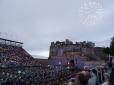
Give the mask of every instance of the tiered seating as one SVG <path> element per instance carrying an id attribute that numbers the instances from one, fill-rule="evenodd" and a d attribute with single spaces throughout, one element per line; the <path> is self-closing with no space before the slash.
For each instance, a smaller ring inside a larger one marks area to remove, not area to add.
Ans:
<path id="1" fill-rule="evenodd" d="M 14 63 L 17 65 L 29 65 L 32 63 L 30 61 L 34 60 L 33 59 L 33 57 L 28 53 L 24 50 L 25 49 L 20 46 L 13 46 L 4 44 L 0 44 L 0 61 L 1 65 L 13 64 Z"/>

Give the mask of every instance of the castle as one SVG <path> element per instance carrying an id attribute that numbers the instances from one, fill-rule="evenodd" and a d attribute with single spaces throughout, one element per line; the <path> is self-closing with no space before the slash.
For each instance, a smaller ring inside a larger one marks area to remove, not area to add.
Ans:
<path id="1" fill-rule="evenodd" d="M 89 56 L 94 56 L 94 51 L 95 43 L 87 41 L 87 42 L 85 41 L 81 42 L 77 42 L 73 43 L 73 42 L 67 39 L 65 40 L 67 41 L 59 42 L 61 41 L 51 42 L 49 57 L 50 61 L 51 59 L 51 64 L 53 61 L 53 64 L 59 64 L 68 65 L 66 64 L 73 62 L 71 63 L 77 64 L 78 60 L 81 58 L 82 58 L 81 60 L 87 59 L 87 57 L 85 56 L 91 55 Z"/>
<path id="2" fill-rule="evenodd" d="M 50 52 L 49 58 L 58 57 L 67 57 L 70 56 L 68 57 L 73 56 L 84 56 L 88 54 L 94 54 L 94 49 L 93 49 L 95 45 L 94 43 L 90 42 L 85 42 L 87 41 L 73 43 L 73 42 L 67 39 L 65 39 L 67 40 L 62 42 L 58 41 L 54 42 L 56 43 L 52 42 L 51 41 Z"/>

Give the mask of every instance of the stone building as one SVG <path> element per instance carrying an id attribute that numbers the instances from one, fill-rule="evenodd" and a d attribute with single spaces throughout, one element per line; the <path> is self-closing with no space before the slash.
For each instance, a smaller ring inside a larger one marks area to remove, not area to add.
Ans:
<path id="1" fill-rule="evenodd" d="M 94 48 L 95 44 L 91 42 L 85 41 L 81 42 L 77 42 L 73 43 L 73 42 L 67 39 L 65 40 L 67 41 L 59 42 L 61 41 L 51 42 L 50 50 L 49 53 L 50 51 L 49 56 L 49 60 L 54 61 L 56 63 L 65 65 L 70 63 L 71 65 L 71 63 L 76 64 L 77 64 L 78 60 L 80 60 L 81 57 L 83 59 L 81 59 L 82 61 L 87 59 L 87 57 L 85 56 L 90 55 L 94 55 Z"/>
<path id="2" fill-rule="evenodd" d="M 51 42 L 50 51 L 49 58 L 58 57 L 74 56 L 84 56 L 88 54 L 94 54 L 94 48 L 95 44 L 91 42 L 87 42 L 85 41 L 81 42 L 77 42 L 73 43 L 73 42 L 67 39 L 65 40 L 67 41 L 59 42 L 61 41 Z"/>

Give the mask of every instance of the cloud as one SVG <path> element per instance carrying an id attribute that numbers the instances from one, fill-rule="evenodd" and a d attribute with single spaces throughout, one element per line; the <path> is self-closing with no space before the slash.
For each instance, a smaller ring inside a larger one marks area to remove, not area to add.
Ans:
<path id="1" fill-rule="evenodd" d="M 28 50 L 30 53 L 35 54 L 37 53 L 42 55 L 49 51 L 50 42 L 59 40 L 62 41 L 68 38 L 74 41 L 80 40 L 78 41 L 88 40 L 98 42 L 106 40 L 113 36 L 114 32 L 113 28 L 114 26 L 114 8 L 113 10 L 114 6 L 113 0 L 103 0 L 104 14 L 103 19 L 98 21 L 95 25 L 88 26 L 83 24 L 80 21 L 80 15 L 79 11 L 82 4 L 83 0 L 71 0 L 73 1 L 65 0 L 23 0 L 9 0 L 11 1 L 5 0 L 1 0 L 0 3 L 0 32 L 2 32 L 2 33 L 1 37 L 10 39 L 24 42 L 24 48 Z M 98 43 L 97 43 L 97 45 L 102 45 Z M 7 35 L 4 34 L 7 33 Z M 106 43 L 102 44 L 105 45 L 105 44 Z"/>

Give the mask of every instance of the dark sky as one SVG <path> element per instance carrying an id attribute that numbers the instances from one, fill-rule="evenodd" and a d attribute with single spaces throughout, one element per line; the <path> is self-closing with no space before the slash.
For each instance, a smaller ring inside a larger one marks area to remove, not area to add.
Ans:
<path id="1" fill-rule="evenodd" d="M 114 0 L 0 0 L 0 37 L 5 38 L 13 40 L 22 41 L 24 44 L 24 48 L 30 52 L 31 54 L 36 55 L 48 56 L 48 49 L 49 51 L 50 42 L 60 40 L 60 41 L 64 41 L 65 39 L 69 39 L 73 41 L 81 41 L 86 40 L 95 42 L 97 46 L 107 46 L 111 37 L 113 36 L 114 32 Z"/>

